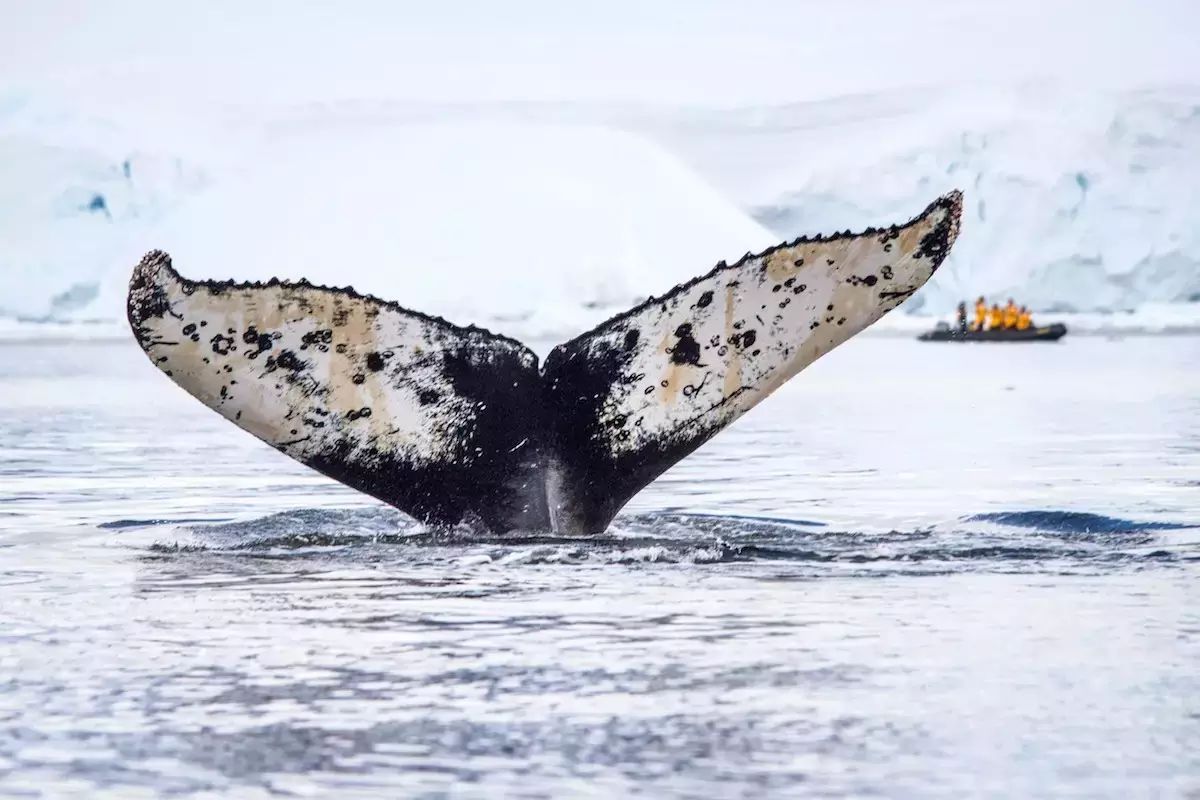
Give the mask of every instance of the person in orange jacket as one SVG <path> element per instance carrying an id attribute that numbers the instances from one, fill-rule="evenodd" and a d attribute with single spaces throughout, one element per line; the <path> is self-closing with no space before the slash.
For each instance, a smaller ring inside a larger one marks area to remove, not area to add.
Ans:
<path id="1" fill-rule="evenodd" d="M 1018 330 L 1029 330 L 1032 326 L 1031 314 L 1026 306 L 1021 306 L 1019 310 L 1018 320 L 1016 326 Z"/>
<path id="2" fill-rule="evenodd" d="M 974 314 L 973 329 L 979 331 L 983 331 L 988 315 L 988 308 L 984 297 L 980 296 L 975 303 Z"/>
<path id="3" fill-rule="evenodd" d="M 1018 307 L 1015 303 L 1014 299 L 1010 297 L 1003 311 L 1003 327 L 1006 329 L 1016 329 L 1018 323 L 1020 312 Z"/>
<path id="4" fill-rule="evenodd" d="M 988 330 L 1001 330 L 1004 326 L 1004 313 L 998 303 L 993 304 L 988 314 Z"/>

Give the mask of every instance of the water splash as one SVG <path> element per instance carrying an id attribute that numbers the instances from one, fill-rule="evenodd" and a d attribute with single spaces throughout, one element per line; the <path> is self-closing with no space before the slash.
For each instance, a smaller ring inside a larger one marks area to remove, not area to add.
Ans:
<path id="1" fill-rule="evenodd" d="M 388 507 L 345 509 L 301 509 L 248 519 L 206 524 L 177 520 L 160 524 L 148 549 L 156 557 L 198 552 L 258 559 L 307 559 L 333 563 L 389 561 L 399 564 L 443 564 L 459 569 L 611 564 L 632 566 L 755 563 L 795 567 L 803 576 L 954 573 L 961 571 L 1080 571 L 1136 563 L 1161 564 L 1190 559 L 1197 544 L 1171 535 L 1194 527 L 1182 524 L 1125 520 L 1088 513 L 1050 510 L 977 514 L 940 526 L 880 533 L 827 529 L 821 521 L 673 512 L 621 516 L 605 536 L 571 537 L 539 532 L 517 532 L 499 535 L 463 527 L 433 530 Z M 133 523 L 128 520 L 107 524 L 121 531 Z"/>

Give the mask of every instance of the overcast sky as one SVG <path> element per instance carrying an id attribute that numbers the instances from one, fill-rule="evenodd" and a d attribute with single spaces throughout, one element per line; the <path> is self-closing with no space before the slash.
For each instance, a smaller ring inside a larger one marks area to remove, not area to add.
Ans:
<path id="1" fill-rule="evenodd" d="M 575 99 L 721 105 L 799 100 L 912 85 L 1046 77 L 1091 86 L 1119 87 L 1152 84 L 1200 84 L 1200 0 L 1007 0 L 993 3 L 971 0 L 739 0 L 735 2 L 622 0 L 588 3 L 559 0 L 427 0 L 417 3 L 354 0 L 333 3 L 131 0 L 0 0 L 0 92 L 47 89 L 69 96 L 253 102 L 382 97 L 427 100 Z"/>

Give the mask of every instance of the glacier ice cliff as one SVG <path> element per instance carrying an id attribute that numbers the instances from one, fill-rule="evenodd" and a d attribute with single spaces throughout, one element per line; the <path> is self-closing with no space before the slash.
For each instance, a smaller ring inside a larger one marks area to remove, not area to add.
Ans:
<path id="1" fill-rule="evenodd" d="M 721 161 L 715 181 L 780 237 L 829 228 L 859 227 L 904 214 L 923 198 L 956 187 L 965 190 L 964 229 L 951 257 L 909 309 L 944 314 L 961 298 L 1014 295 L 1038 309 L 1079 311 L 1128 310 L 1149 303 L 1200 301 L 1200 89 L 1165 89 L 1111 93 L 1072 91 L 1062 87 L 1026 87 L 912 92 L 810 103 L 749 113 L 737 124 L 693 124 L 686 136 L 665 125 L 666 136 L 698 163 Z M 746 142 L 741 159 L 718 156 L 736 141 Z"/>
<path id="2" fill-rule="evenodd" d="M 447 106 L 360 103 L 351 109 L 328 105 L 229 114 L 173 127 L 87 114 L 14 95 L 0 97 L 0 321 L 14 319 L 119 322 L 127 270 L 147 248 L 168 248 L 186 274 L 249 279 L 275 275 L 357 287 L 409 305 L 526 336 L 567 334 L 724 260 L 792 236 L 903 221 L 950 187 L 967 193 L 963 233 L 948 263 L 907 307 L 908 312 L 944 314 L 962 297 L 1012 295 L 1040 310 L 1118 311 L 1200 301 L 1200 87 L 1114 92 L 1024 85 L 911 90 L 767 107 L 708 109 L 551 104 Z"/>

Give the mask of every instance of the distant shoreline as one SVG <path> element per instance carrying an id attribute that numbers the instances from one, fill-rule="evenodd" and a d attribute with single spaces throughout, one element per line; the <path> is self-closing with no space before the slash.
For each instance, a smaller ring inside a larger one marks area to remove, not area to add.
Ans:
<path id="1" fill-rule="evenodd" d="M 1175 320 L 1154 322 L 1136 314 L 1088 315 L 1065 314 L 1037 316 L 1035 320 L 1040 323 L 1061 322 L 1066 324 L 1072 336 L 1106 337 L 1149 336 L 1200 336 L 1200 306 L 1197 306 L 1194 320 Z M 105 344 L 134 341 L 124 323 L 80 323 L 16 321 L 0 319 L 0 346 L 15 345 L 71 343 Z M 859 335 L 874 338 L 912 338 L 946 320 L 940 316 L 888 316 Z M 480 320 L 475 322 L 531 343 L 552 345 L 576 335 L 585 329 L 564 328 L 560 331 L 522 331 L 520 327 L 488 320 Z"/>

